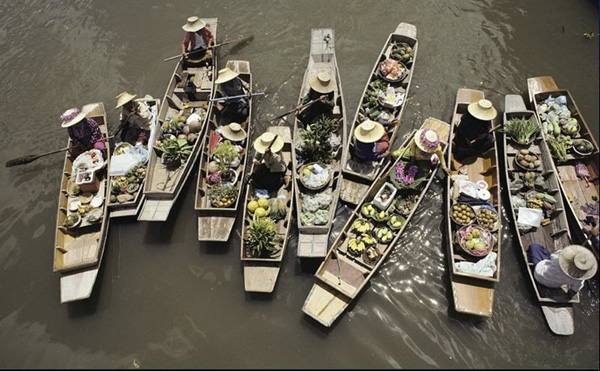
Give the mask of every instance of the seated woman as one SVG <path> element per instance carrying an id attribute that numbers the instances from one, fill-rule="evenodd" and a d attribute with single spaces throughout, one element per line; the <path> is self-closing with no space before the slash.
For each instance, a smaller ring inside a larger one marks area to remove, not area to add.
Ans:
<path id="1" fill-rule="evenodd" d="M 214 45 L 214 37 L 204 21 L 200 20 L 198 16 L 188 17 L 186 24 L 182 27 L 186 32 L 186 34 L 181 45 L 182 49 L 182 55 L 188 54 L 183 61 L 185 67 L 198 67 L 204 65 L 210 65 L 212 62 L 212 50 L 209 49 Z"/>
<path id="2" fill-rule="evenodd" d="M 266 132 L 254 141 L 254 147 L 256 154 L 253 161 L 255 165 L 258 165 L 251 177 L 254 187 L 258 189 L 265 189 L 270 192 L 278 190 L 284 184 L 290 181 L 284 177 L 287 169 L 287 164 L 279 152 L 280 152 L 284 145 L 283 139 L 270 132 Z"/>
<path id="3" fill-rule="evenodd" d="M 420 160 L 430 160 L 433 165 L 435 165 L 441 161 L 441 166 L 445 173 L 449 174 L 438 134 L 433 129 L 420 129 L 415 134 L 414 140 L 409 148 L 410 148 L 411 159 Z"/>
<path id="4" fill-rule="evenodd" d="M 315 121 L 321 115 L 331 116 L 335 106 L 334 99 L 334 92 L 335 88 L 334 83 L 331 79 L 329 72 L 322 72 L 310 78 L 309 82 L 310 90 L 301 100 L 300 104 L 295 108 L 299 110 L 301 106 L 317 99 L 318 101 L 303 109 L 298 113 L 297 117 L 303 124 L 307 125 Z"/>
<path id="5" fill-rule="evenodd" d="M 233 145 L 242 144 L 245 140 L 247 136 L 245 131 L 240 124 L 233 122 L 228 125 L 219 127 L 217 131 L 223 138 L 229 140 Z"/>
<path id="6" fill-rule="evenodd" d="M 137 96 L 124 92 L 116 96 L 117 102 L 115 109 L 117 109 L 122 106 L 122 111 L 120 115 L 120 124 L 123 128 L 121 134 L 121 140 L 134 145 L 138 142 L 141 142 L 146 145 L 150 136 L 152 116 L 148 105 L 143 102 L 132 100 Z"/>
<path id="7" fill-rule="evenodd" d="M 218 90 L 223 97 L 230 97 L 242 95 L 251 96 L 251 90 L 249 84 L 238 77 L 239 73 L 235 72 L 229 68 L 219 69 L 219 72 L 214 84 L 219 85 Z M 249 115 L 249 98 L 246 97 L 230 99 L 220 103 L 225 106 L 221 112 L 221 118 L 226 122 L 234 122 L 243 123 Z"/>
<path id="8" fill-rule="evenodd" d="M 598 264 L 596 259 L 592 252 L 583 246 L 577 245 L 570 245 L 552 254 L 544 247 L 534 243 L 529 246 L 528 255 L 534 266 L 534 276 L 537 282 L 549 288 L 559 288 L 564 285 L 567 285 L 570 291 L 576 292 L 580 291 L 584 284 L 584 281 L 593 277 L 596 273 Z"/>
<path id="9" fill-rule="evenodd" d="M 106 146 L 103 140 L 104 135 L 102 134 L 98 125 L 94 119 L 86 117 L 93 108 L 93 105 L 86 105 L 81 110 L 74 108 L 65 111 L 60 117 L 63 121 L 61 125 L 63 128 L 67 128 L 70 138 L 73 143 L 70 152 L 72 158 L 74 159 L 84 152 L 94 148 L 99 150 L 103 153 L 103 157 L 106 158 Z"/>
<path id="10" fill-rule="evenodd" d="M 366 161 L 378 161 L 385 157 L 389 154 L 389 146 L 390 148 L 389 138 L 383 126 L 379 123 L 367 119 L 359 125 L 357 127 L 354 132 L 354 156 L 357 160 Z"/>
<path id="11" fill-rule="evenodd" d="M 476 102 L 469 104 L 467 113 L 462 116 L 460 123 L 455 130 L 453 153 L 456 160 L 461 161 L 466 158 L 477 156 L 482 153 L 493 147 L 494 143 L 494 136 L 489 132 L 491 127 L 491 121 L 496 117 L 497 113 L 489 100 L 483 99 Z"/>

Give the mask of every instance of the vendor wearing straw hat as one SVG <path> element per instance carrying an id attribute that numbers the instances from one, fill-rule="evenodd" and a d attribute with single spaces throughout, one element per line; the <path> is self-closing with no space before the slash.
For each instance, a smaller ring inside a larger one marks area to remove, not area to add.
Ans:
<path id="1" fill-rule="evenodd" d="M 484 152 L 493 147 L 494 143 L 494 136 L 489 132 L 491 128 L 491 121 L 497 116 L 497 112 L 490 101 L 485 99 L 482 99 L 477 102 L 469 104 L 467 111 L 462 117 L 460 123 L 455 131 L 453 151 L 454 157 L 460 161 L 468 157 L 476 156 Z"/>
<path id="2" fill-rule="evenodd" d="M 255 188 L 261 189 L 265 189 L 269 191 L 274 191 L 280 188 L 282 184 L 290 181 L 284 177 L 287 169 L 287 164 L 279 152 L 280 152 L 284 145 L 283 139 L 270 132 L 266 132 L 254 141 L 254 148 L 256 152 L 253 162 L 258 166 L 251 177 Z"/>
<path id="3" fill-rule="evenodd" d="M 528 253 L 530 259 L 534 266 L 534 278 L 541 284 L 550 288 L 559 288 L 566 284 L 571 291 L 578 292 L 583 286 L 585 280 L 594 277 L 597 271 L 598 264 L 596 258 L 590 250 L 580 245 L 570 245 L 552 254 L 543 246 L 534 243 L 529 246 Z"/>
<path id="4" fill-rule="evenodd" d="M 390 146 L 389 139 L 385 129 L 382 124 L 367 119 L 359 125 L 358 125 L 354 131 L 354 155 L 358 160 L 367 161 L 377 161 L 387 156 L 389 147 Z"/>
<path id="5" fill-rule="evenodd" d="M 185 66 L 198 66 L 204 64 L 209 65 L 212 61 L 212 52 L 209 48 L 213 46 L 215 42 L 212 33 L 204 21 L 200 20 L 198 16 L 192 16 L 187 19 L 187 23 L 181 27 L 186 31 L 186 34 L 181 45 L 182 49 L 182 55 L 190 54 L 184 58 Z"/>
<path id="6" fill-rule="evenodd" d="M 301 100 L 300 104 L 295 108 L 299 109 L 299 107 L 311 101 L 321 99 L 300 111 L 297 117 L 303 124 L 307 125 L 315 121 L 321 115 L 331 116 L 335 105 L 334 102 L 334 95 L 335 85 L 330 76 L 329 72 L 321 72 L 316 75 L 311 77 L 309 81 L 310 90 Z"/>
<path id="7" fill-rule="evenodd" d="M 227 100 L 220 103 L 225 106 L 221 111 L 221 119 L 227 122 L 233 122 L 244 123 L 249 114 L 249 96 L 251 95 L 251 88 L 248 83 L 239 78 L 239 73 L 236 72 L 227 67 L 226 68 L 219 70 L 217 78 L 214 83 L 218 85 L 218 92 L 220 92 L 222 97 L 229 97 L 243 95 L 247 95 L 248 97 L 238 98 Z"/>
<path id="8" fill-rule="evenodd" d="M 59 117 L 63 121 L 61 125 L 63 128 L 67 128 L 70 138 L 73 143 L 70 152 L 72 158 L 76 158 L 80 154 L 86 151 L 94 148 L 103 152 L 104 157 L 106 157 L 106 146 L 103 140 L 103 136 L 98 125 L 95 120 L 86 116 L 95 108 L 93 104 L 82 106 L 82 109 L 74 108 L 67 110 Z"/>
<path id="9" fill-rule="evenodd" d="M 120 125 L 124 127 L 121 133 L 121 140 L 134 145 L 137 142 L 147 143 L 150 135 L 152 115 L 147 104 L 142 101 L 136 101 L 133 99 L 137 96 L 130 94 L 127 92 L 123 92 L 116 97 L 117 103 L 115 110 L 122 106 L 122 111 L 120 114 Z"/>
<path id="10" fill-rule="evenodd" d="M 246 138 L 247 134 L 240 124 L 233 122 L 228 125 L 220 126 L 217 130 L 222 137 L 227 140 L 233 143 L 239 143 L 243 142 Z"/>
<path id="11" fill-rule="evenodd" d="M 430 160 L 434 165 L 441 162 L 442 169 L 448 174 L 449 172 L 445 162 L 444 156 L 439 136 L 433 129 L 420 129 L 415 134 L 414 139 L 410 147 L 411 153 L 411 158 L 418 160 Z"/>

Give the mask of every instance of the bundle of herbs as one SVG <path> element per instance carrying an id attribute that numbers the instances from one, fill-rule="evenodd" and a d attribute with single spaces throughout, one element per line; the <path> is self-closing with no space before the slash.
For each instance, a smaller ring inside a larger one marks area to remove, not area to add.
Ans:
<path id="1" fill-rule="evenodd" d="M 306 127 L 306 129 L 301 131 L 301 149 L 303 161 L 307 163 L 317 162 L 330 163 L 333 157 L 333 149 L 331 145 L 330 137 L 337 132 L 337 123 L 335 119 L 322 115 L 314 122 Z"/>
<path id="2" fill-rule="evenodd" d="M 249 223 L 244 240 L 245 245 L 250 249 L 250 253 L 252 257 L 267 257 L 276 253 L 282 249 L 282 240 L 280 236 L 278 236 L 274 221 L 270 217 L 260 218 L 255 215 L 252 219 L 248 219 Z"/>
<path id="3" fill-rule="evenodd" d="M 540 130 L 539 126 L 533 121 L 527 119 L 521 118 L 513 118 L 507 122 L 504 126 L 504 132 L 512 137 L 516 141 L 521 144 L 528 144 L 531 140 L 535 138 L 535 134 L 539 132 Z"/>

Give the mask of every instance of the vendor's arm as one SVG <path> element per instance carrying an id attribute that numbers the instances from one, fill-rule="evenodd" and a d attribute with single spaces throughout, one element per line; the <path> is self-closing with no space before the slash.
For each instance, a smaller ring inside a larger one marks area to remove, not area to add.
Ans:
<path id="1" fill-rule="evenodd" d="M 439 145 L 435 153 L 436 153 L 438 157 L 442 168 L 445 173 L 449 175 L 450 173 L 447 167 L 445 158 L 442 149 L 441 145 Z"/>
<path id="2" fill-rule="evenodd" d="M 182 51 L 182 55 L 186 53 L 187 48 L 191 40 L 191 36 L 192 34 L 188 32 L 185 36 L 181 45 Z"/>
<path id="3" fill-rule="evenodd" d="M 214 45 L 215 45 L 214 37 L 212 33 L 208 27 L 205 27 L 204 30 L 206 36 L 206 40 L 207 38 L 208 42 L 206 42 L 208 48 Z"/>
<path id="4" fill-rule="evenodd" d="M 99 141 L 102 140 L 103 136 L 98 125 L 94 119 L 90 118 L 86 118 L 88 126 L 90 127 L 92 133 L 91 138 L 91 142 L 94 143 Z"/>

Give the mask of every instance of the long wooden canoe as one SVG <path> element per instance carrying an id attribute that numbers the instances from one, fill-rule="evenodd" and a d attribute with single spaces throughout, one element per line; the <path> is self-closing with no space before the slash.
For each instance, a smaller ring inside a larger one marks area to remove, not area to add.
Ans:
<path id="1" fill-rule="evenodd" d="M 527 149 L 539 156 L 542 164 L 538 171 L 544 176 L 547 193 L 555 197 L 556 201 L 550 224 L 536 228 L 530 228 L 521 227 L 517 224 L 518 208 L 513 201 L 512 191 L 509 198 L 510 212 L 515 228 L 519 245 L 525 262 L 530 284 L 542 309 L 547 322 L 552 332 L 559 335 L 570 335 L 574 333 L 574 324 L 572 303 L 579 303 L 579 293 L 570 298 L 562 289 L 550 289 L 536 282 L 533 272 L 534 268 L 528 256 L 527 251 L 532 243 L 540 244 L 553 253 L 571 244 L 568 221 L 560 191 L 560 184 L 557 173 L 554 167 L 550 150 L 540 134 L 530 146 L 524 146 L 517 143 L 511 138 L 504 135 L 505 160 L 505 183 L 509 189 L 512 181 L 516 179 L 518 174 L 525 172 L 514 164 L 516 153 L 522 149 Z M 504 124 L 514 118 L 519 118 L 532 120 L 539 124 L 535 112 L 527 110 L 522 97 L 518 95 L 506 95 L 505 102 Z"/>
<path id="2" fill-rule="evenodd" d="M 571 233 L 577 242 L 589 248 L 599 258 L 599 251 L 591 245 L 587 235 L 583 230 L 584 224 L 583 220 L 589 215 L 581 209 L 587 204 L 597 204 L 600 191 L 599 171 L 600 167 L 599 160 L 598 145 L 588 125 L 568 90 L 559 88 L 550 76 L 529 78 L 528 83 L 529 98 L 538 119 L 541 123 L 540 113 L 537 105 L 550 96 L 557 97 L 564 94 L 567 99 L 567 105 L 572 117 L 576 118 L 580 126 L 580 131 L 576 137 L 586 139 L 593 144 L 594 150 L 590 156 L 581 156 L 570 149 L 566 161 L 560 162 L 553 158 L 553 163 L 559 176 L 561 192 L 566 201 L 568 216 L 571 221 Z M 588 182 L 577 176 L 575 168 L 577 163 L 582 163 L 587 169 L 590 175 Z M 544 141 L 549 138 L 544 132 Z"/>
<path id="3" fill-rule="evenodd" d="M 99 195 L 104 201 L 100 207 L 102 211 L 102 218 L 97 222 L 88 222 L 84 216 L 79 227 L 67 229 L 64 224 L 68 216 L 72 213 L 69 209 L 69 203 L 77 200 L 78 196 L 72 197 L 69 193 L 70 186 L 75 180 L 76 172 L 73 168 L 73 159 L 67 151 L 65 157 L 59 196 L 53 265 L 53 272 L 61 272 L 60 285 L 60 291 L 61 303 L 65 303 L 90 298 L 100 267 L 105 247 L 109 224 L 107 201 L 110 193 L 108 189 L 107 170 L 110 164 L 110 145 L 106 140 L 107 154 L 106 164 L 103 169 L 96 171 L 96 176 L 99 181 L 98 191 L 92 195 Z M 103 103 L 99 102 L 88 105 L 90 112 L 88 116 L 97 122 L 102 133 L 108 138 L 108 127 Z M 72 146 L 72 142 L 69 138 L 68 146 Z"/>
<path id="4" fill-rule="evenodd" d="M 400 23 L 397 28 L 388 38 L 380 54 L 377 59 L 364 90 L 348 136 L 347 146 L 344 151 L 342 162 L 342 183 L 340 195 L 341 200 L 352 205 L 358 204 L 370 186 L 383 170 L 388 159 L 384 158 L 378 161 L 359 161 L 354 158 L 354 144 L 353 135 L 355 128 L 370 115 L 362 106 L 365 102 L 367 92 L 375 81 L 382 80 L 378 72 L 380 63 L 390 56 L 392 48 L 392 43 L 399 42 L 407 43 L 413 50 L 413 62 L 408 64 L 408 75 L 400 83 L 386 83 L 393 87 L 396 91 L 405 93 L 404 100 L 400 107 L 390 112 L 394 118 L 390 121 L 394 123 L 386 127 L 391 147 L 396 137 L 405 110 L 416 62 L 418 47 L 416 36 L 417 31 L 414 25 L 406 23 Z"/>
<path id="5" fill-rule="evenodd" d="M 240 255 L 243 266 L 245 291 L 249 292 L 270 293 L 274 290 L 285 252 L 288 244 L 288 240 L 291 224 L 292 209 L 293 205 L 292 201 L 294 189 L 294 183 L 290 180 L 287 185 L 282 185 L 279 190 L 270 192 L 269 197 L 274 198 L 279 196 L 284 199 L 287 209 L 287 214 L 285 218 L 276 222 L 277 233 L 283 242 L 281 250 L 276 255 L 269 257 L 256 258 L 251 255 L 249 246 L 243 241 L 246 237 L 250 218 L 252 218 L 247 209 L 248 201 L 254 198 L 255 189 L 251 180 L 248 183 L 244 200 L 242 236 L 240 250 Z M 290 128 L 282 126 L 271 126 L 266 130 L 277 135 L 284 140 L 284 147 L 280 152 L 287 164 L 286 176 L 292 177 L 292 161 L 291 157 L 292 153 L 292 140 Z M 255 168 L 253 163 L 249 174 L 252 174 Z"/>
<path id="6" fill-rule="evenodd" d="M 396 165 L 400 159 L 399 157 L 393 164 L 389 164 L 364 195 L 333 244 L 325 259 L 316 272 L 317 281 L 313 286 L 302 308 L 303 312 L 325 326 L 330 327 L 333 323 L 345 310 L 351 301 L 356 298 L 392 250 L 405 229 L 430 185 L 439 166 L 430 167 L 426 176 L 428 181 L 422 183 L 420 189 L 409 191 L 405 189 L 396 191 L 396 198 L 390 205 L 395 205 L 397 199 L 410 195 L 416 195 L 404 224 L 398 230 L 393 232 L 394 236 L 391 242 L 386 245 L 378 243 L 376 247 L 380 255 L 379 259 L 373 264 L 368 263 L 361 258 L 354 257 L 348 250 L 349 240 L 357 235 L 353 231 L 354 222 L 358 219 L 363 219 L 361 212 L 362 206 L 372 201 L 385 184 L 389 182 L 389 175 L 396 172 Z M 438 134 L 442 145 L 446 148 L 450 132 L 450 128 L 448 124 L 433 118 L 428 118 L 421 127 L 435 130 Z M 413 132 L 400 148 L 404 149 L 411 145 L 416 131 Z M 392 211 L 395 206 L 389 206 L 388 215 Z M 426 161 L 422 166 L 430 166 L 430 162 Z"/>
<path id="7" fill-rule="evenodd" d="M 216 241 L 225 242 L 228 240 L 236 220 L 239 203 L 242 190 L 242 185 L 245 174 L 245 167 L 247 159 L 248 147 L 250 142 L 248 136 L 241 144 L 243 150 L 238 167 L 234 169 L 238 175 L 237 181 L 234 185 L 237 189 L 236 201 L 228 207 L 214 207 L 211 202 L 208 192 L 208 185 L 206 178 L 208 175 L 208 164 L 211 160 L 210 144 L 210 139 L 211 135 L 218 135 L 216 131 L 221 125 L 221 118 L 216 109 L 213 109 L 208 124 L 207 134 L 204 139 L 200 157 L 195 203 L 195 208 L 198 212 L 198 239 L 201 241 Z M 250 69 L 250 63 L 246 61 L 231 60 L 227 62 L 227 67 L 234 71 L 239 73 L 239 78 L 252 85 L 252 77 Z M 248 118 L 243 123 L 239 123 L 249 136 L 251 127 L 252 109 L 252 100 L 249 101 L 250 106 Z"/>
<path id="8" fill-rule="evenodd" d="M 322 258 L 326 255 L 329 236 L 335 215 L 339 197 L 340 185 L 341 161 L 347 138 L 345 106 L 343 99 L 342 87 L 335 52 L 335 39 L 334 30 L 329 28 L 313 29 L 311 33 L 311 46 L 308 66 L 305 73 L 299 97 L 299 104 L 304 96 L 310 91 L 309 81 L 314 76 L 322 72 L 328 72 L 335 84 L 334 97 L 335 104 L 331 118 L 338 122 L 337 131 L 331 134 L 338 136 L 341 141 L 340 147 L 335 151 L 332 161 L 328 166 L 332 173 L 331 180 L 328 186 L 318 191 L 314 191 L 304 187 L 299 178 L 299 172 L 301 167 L 308 164 L 308 159 L 298 158 L 297 149 L 302 141 L 301 133 L 310 123 L 303 123 L 296 118 L 294 126 L 294 136 L 295 144 L 292 148 L 293 173 L 295 185 L 296 216 L 299 232 L 299 241 L 296 256 L 306 258 Z M 301 217 L 305 211 L 303 207 L 304 197 L 317 193 L 327 193 L 332 195 L 332 201 L 327 210 L 328 214 L 327 223 L 319 225 L 304 223 Z"/>
<path id="9" fill-rule="evenodd" d="M 130 216 L 136 216 L 138 213 L 145 197 L 143 191 L 143 187 L 146 180 L 145 177 L 140 184 L 139 188 L 133 195 L 133 200 L 122 202 L 116 201 L 112 201 L 109 194 L 108 209 L 110 218 Z M 142 98 L 136 99 L 136 101 L 143 102 L 148 105 L 153 116 L 152 123 L 152 127 L 147 146 L 148 150 L 152 152 L 152 147 L 157 137 L 156 133 L 157 129 L 156 120 L 157 122 L 158 109 L 160 106 L 160 99 L 148 98 Z M 115 176 L 109 176 L 109 190 L 112 190 Z M 119 144 L 121 143 L 115 143 L 115 149 Z"/>
<path id="10" fill-rule="evenodd" d="M 459 227 L 451 219 L 451 208 L 455 202 L 452 196 L 452 177 L 458 174 L 458 170 L 462 167 L 466 168 L 468 180 L 472 182 L 483 180 L 487 182 L 491 196 L 489 201 L 498 213 L 501 214 L 500 180 L 499 176 L 497 140 L 494 141 L 494 146 L 476 158 L 472 157 L 457 162 L 452 153 L 454 130 L 458 125 L 469 104 L 484 99 L 483 91 L 467 89 L 459 89 L 456 98 L 456 102 L 451 126 L 450 143 L 448 157 L 448 168 L 451 174 L 447 179 L 446 196 L 446 218 L 448 242 L 448 249 L 449 271 L 454 304 L 457 312 L 486 317 L 491 317 L 493 308 L 494 284 L 500 280 L 501 244 L 501 217 L 498 222 L 498 230 L 492 233 L 497 241 L 492 251 L 496 253 L 496 269 L 492 277 L 486 277 L 457 270 L 456 263 L 462 261 L 474 262 L 478 260 L 464 253 L 454 238 Z"/>
<path id="11" fill-rule="evenodd" d="M 191 154 L 185 163 L 175 170 L 168 170 L 153 150 L 148 164 L 146 181 L 144 187 L 144 194 L 146 198 L 142 206 L 138 219 L 144 221 L 166 221 L 171 209 L 179 195 L 197 159 L 207 127 L 206 123 L 210 117 L 213 104 L 210 100 L 214 94 L 214 82 L 216 73 L 217 59 L 216 54 L 213 54 L 212 64 L 208 67 L 192 68 L 183 68 L 182 58 L 178 63 L 170 80 L 159 111 L 157 126 L 158 138 L 162 132 L 162 124 L 179 114 L 189 115 L 193 113 L 199 113 L 203 117 L 202 128 L 195 143 Z M 216 40 L 217 34 L 217 18 L 204 18 L 203 20 L 208 25 Z M 187 94 L 184 88 L 188 85 L 195 87 L 195 93 Z"/>

